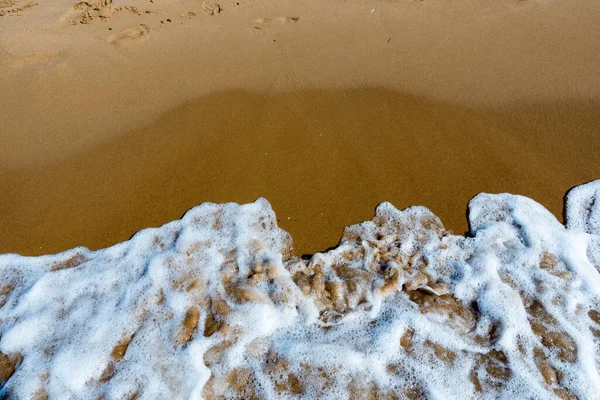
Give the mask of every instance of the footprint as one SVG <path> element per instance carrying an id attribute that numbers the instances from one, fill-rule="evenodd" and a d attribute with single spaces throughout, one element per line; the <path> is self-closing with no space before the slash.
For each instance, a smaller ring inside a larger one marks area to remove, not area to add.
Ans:
<path id="1" fill-rule="evenodd" d="M 204 2 L 202 5 L 202 10 L 206 13 L 212 16 L 218 14 L 222 11 L 222 9 L 219 4 L 214 3 L 210 3 Z"/>
<path id="2" fill-rule="evenodd" d="M 211 16 L 218 14 L 223 11 L 223 10 L 219 4 L 203 2 L 201 10 L 207 14 Z M 200 10 L 193 10 L 195 11 L 190 11 L 182 13 L 181 16 L 182 17 L 190 19 L 196 16 L 200 13 Z"/>
<path id="3" fill-rule="evenodd" d="M 108 42 L 113 43 L 120 46 L 127 46 L 144 42 L 148 39 L 150 31 L 147 25 L 141 24 L 134 28 L 125 29 L 115 34 L 111 35 L 107 38 Z"/>
<path id="4" fill-rule="evenodd" d="M 60 52 L 49 52 L 47 53 L 34 53 L 22 56 L 12 56 L 12 58 L 9 62 L 9 66 L 14 67 L 27 67 L 50 68 L 56 66 L 65 62 L 67 58 L 66 53 Z"/>
<path id="5" fill-rule="evenodd" d="M 299 19 L 299 17 L 272 17 L 274 18 L 268 17 L 262 17 L 264 18 L 259 18 L 252 21 L 252 22 L 261 24 L 266 23 L 278 22 L 282 24 L 291 23 L 297 22 Z"/>
<path id="6" fill-rule="evenodd" d="M 6 8 L 10 8 L 16 5 L 16 1 L 12 0 L 0 0 L 0 9 Z"/>
<path id="7" fill-rule="evenodd" d="M 84 1 L 76 3 L 73 7 L 72 6 L 73 10 L 88 10 L 93 8 L 91 4 L 87 2 Z"/>
<path id="8" fill-rule="evenodd" d="M 0 17 L 7 16 L 21 16 L 23 12 L 40 4 L 36 2 L 30 2 L 17 7 L 18 1 L 6 0 L 0 0 Z"/>
<path id="9" fill-rule="evenodd" d="M 190 19 L 196 16 L 196 13 L 192 11 L 190 11 L 181 14 L 181 17 L 188 18 Z"/>
<path id="10" fill-rule="evenodd" d="M 101 20 L 105 20 L 111 17 L 114 10 L 112 7 L 112 0 L 102 0 L 92 3 L 85 1 L 81 1 L 75 4 L 64 14 L 59 19 L 60 22 L 67 22 L 73 25 L 82 24 L 88 24 L 97 19 Z"/>

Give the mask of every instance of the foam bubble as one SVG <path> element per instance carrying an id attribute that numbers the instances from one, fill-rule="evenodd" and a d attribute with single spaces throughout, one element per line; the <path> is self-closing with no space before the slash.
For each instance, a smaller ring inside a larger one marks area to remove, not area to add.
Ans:
<path id="1" fill-rule="evenodd" d="M 566 199 L 566 212 L 567 226 L 570 230 L 584 232 L 597 235 L 600 235 L 600 180 L 597 180 L 574 188 L 568 192 Z"/>

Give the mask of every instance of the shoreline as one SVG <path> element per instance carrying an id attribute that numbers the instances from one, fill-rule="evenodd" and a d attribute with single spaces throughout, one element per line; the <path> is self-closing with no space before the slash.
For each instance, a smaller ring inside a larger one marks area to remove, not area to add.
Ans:
<path id="1" fill-rule="evenodd" d="M 346 228 L 340 246 L 307 258 L 290 257 L 290 235 L 277 227 L 275 214 L 265 198 L 249 204 L 204 204 L 189 211 L 181 220 L 140 232 L 129 241 L 94 253 L 80 247 L 55 256 L 32 258 L 0 254 L 0 274 L 5 278 L 0 293 L 0 318 L 7 323 L 2 336 L 0 393 L 14 398 L 51 397 L 67 394 L 79 397 L 153 397 L 166 394 L 170 398 L 216 399 L 225 397 L 290 398 L 289 394 L 312 398 L 480 398 L 554 396 L 564 399 L 593 397 L 600 382 L 596 364 L 598 342 L 600 282 L 600 213 L 595 204 L 600 193 L 600 180 L 570 190 L 566 196 L 566 225 L 560 224 L 544 207 L 524 196 L 481 194 L 468 203 L 471 237 L 456 236 L 445 230 L 436 216 L 421 206 L 400 211 L 388 203 L 379 205 L 373 219 Z"/>
<path id="2" fill-rule="evenodd" d="M 258 204 L 272 211 L 275 225 L 269 225 L 271 229 L 280 230 L 285 238 L 284 242 L 286 250 L 282 252 L 282 262 L 289 262 L 311 259 L 318 255 L 338 250 L 344 246 L 345 241 L 349 240 L 348 232 L 355 230 L 362 225 L 375 223 L 381 211 L 389 208 L 403 214 L 423 213 L 435 221 L 435 229 L 447 235 L 455 236 L 464 239 L 471 237 L 478 228 L 470 225 L 471 204 L 475 201 L 479 207 L 482 199 L 488 199 L 510 197 L 534 204 L 545 213 L 555 218 L 558 223 L 568 230 L 593 234 L 590 230 L 598 229 L 594 219 L 597 213 L 592 207 L 595 202 L 595 191 L 600 185 L 600 179 L 596 179 L 568 188 L 562 197 L 563 206 L 559 216 L 549 210 L 542 204 L 524 195 L 517 195 L 510 193 L 493 193 L 479 192 L 470 198 L 465 207 L 465 216 L 467 227 L 465 232 L 454 232 L 446 227 L 441 219 L 427 207 L 422 205 L 414 205 L 403 208 L 397 208 L 388 201 L 382 201 L 374 207 L 371 216 L 360 221 L 356 221 L 341 228 L 339 241 L 330 246 L 311 253 L 298 252 L 295 246 L 294 236 L 279 224 L 284 221 L 278 216 L 269 200 L 263 197 L 259 197 L 246 203 L 239 203 L 231 201 L 218 203 L 207 201 L 194 206 L 184 212 L 179 218 L 171 220 L 156 226 L 145 227 L 133 233 L 129 238 L 103 247 L 93 248 L 82 245 L 78 245 L 52 253 L 28 254 L 9 252 L 0 253 L 0 257 L 35 258 L 43 259 L 48 258 L 66 259 L 61 263 L 69 264 L 71 259 L 78 260 L 80 255 L 84 253 L 88 255 L 110 251 L 134 243 L 135 238 L 151 235 L 158 231 L 169 230 L 169 226 L 180 224 L 201 209 L 212 209 L 244 207 L 250 207 Z M 205 221 L 195 220 L 197 224 L 209 224 L 210 221 L 219 219 L 219 213 L 217 212 Z M 407 225 L 407 229 L 420 229 L 422 221 L 418 218 L 414 227 Z M 570 214 L 571 222 L 567 221 Z M 569 195 L 571 200 L 569 205 Z"/>

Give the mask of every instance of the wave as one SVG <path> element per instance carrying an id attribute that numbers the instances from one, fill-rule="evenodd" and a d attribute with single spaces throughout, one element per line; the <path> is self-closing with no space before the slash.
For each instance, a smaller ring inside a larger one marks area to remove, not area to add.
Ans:
<path id="1" fill-rule="evenodd" d="M 55 255 L 28 258 L 14 254 L 0 255 L 0 398 L 189 398 L 202 399 L 303 398 L 307 399 L 532 398 L 592 399 L 600 393 L 600 273 L 600 180 L 570 190 L 566 199 L 566 227 L 536 201 L 512 194 L 479 194 L 468 203 L 469 237 L 454 235 L 425 207 L 413 207 L 400 211 L 387 202 L 378 206 L 373 220 L 347 227 L 337 248 L 305 258 L 292 257 L 292 238 L 277 226 L 275 214 L 265 198 L 248 205 L 206 203 L 190 210 L 182 219 L 157 228 L 142 230 L 126 242 L 95 252 L 80 247 Z"/>

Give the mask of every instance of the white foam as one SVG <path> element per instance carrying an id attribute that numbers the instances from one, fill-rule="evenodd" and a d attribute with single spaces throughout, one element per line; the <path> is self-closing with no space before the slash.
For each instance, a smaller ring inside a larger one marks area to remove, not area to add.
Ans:
<path id="1" fill-rule="evenodd" d="M 381 203 L 373 220 L 346 228 L 339 247 L 304 260 L 291 257 L 291 238 L 276 226 L 276 217 L 264 198 L 247 205 L 206 203 L 189 211 L 182 220 L 137 233 L 131 240 L 98 252 L 80 248 L 56 255 L 40 257 L 0 255 L 1 376 L 9 377 L 0 394 L 13 398 L 130 398 L 304 398 L 308 399 L 381 398 L 431 398 L 436 399 L 495 398 L 598 398 L 600 379 L 598 374 L 600 326 L 599 215 L 595 200 L 600 192 L 600 180 L 572 190 L 567 197 L 567 230 L 542 206 L 524 196 L 479 194 L 469 204 L 470 237 L 453 236 L 427 208 L 414 206 L 401 212 L 388 203 Z"/>
<path id="2" fill-rule="evenodd" d="M 600 235 L 600 179 L 592 182 L 576 187 L 569 191 L 566 198 L 566 212 L 567 226 L 570 230 L 584 232 L 597 235 Z"/>

